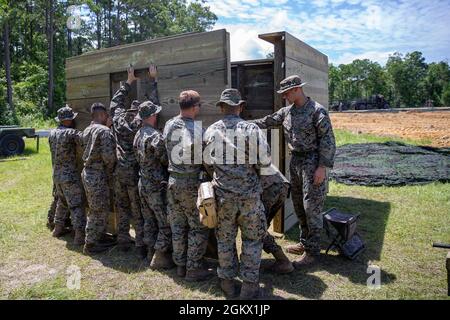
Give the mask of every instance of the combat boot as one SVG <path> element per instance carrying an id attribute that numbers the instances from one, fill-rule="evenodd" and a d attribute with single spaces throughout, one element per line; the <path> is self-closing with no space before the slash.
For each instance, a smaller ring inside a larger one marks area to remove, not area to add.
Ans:
<path id="1" fill-rule="evenodd" d="M 285 247 L 287 253 L 299 255 L 301 255 L 305 252 L 305 248 L 303 244 L 304 243 L 299 242 L 299 243 L 293 245 L 289 245 Z"/>
<path id="2" fill-rule="evenodd" d="M 236 285 L 234 280 L 224 279 L 220 279 L 220 286 L 222 290 L 225 294 L 227 298 L 236 298 L 238 295 L 238 288 Z"/>
<path id="3" fill-rule="evenodd" d="M 255 283 L 247 282 L 244 281 L 242 285 L 240 295 L 240 299 L 244 300 L 248 300 L 257 298 L 259 294 L 259 283 Z"/>
<path id="4" fill-rule="evenodd" d="M 48 218 L 47 225 L 46 223 L 47 228 L 51 231 L 55 228 L 55 223 L 49 219 Z"/>
<path id="5" fill-rule="evenodd" d="M 66 226 L 57 224 L 54 229 L 53 232 L 53 237 L 60 237 L 69 233 L 70 233 L 70 230 L 64 227 Z"/>
<path id="6" fill-rule="evenodd" d="M 105 246 L 113 246 L 117 244 L 117 236 L 106 233 L 103 233 L 98 240 L 98 243 Z"/>
<path id="7" fill-rule="evenodd" d="M 282 249 L 280 247 L 280 249 L 272 253 L 276 260 L 276 262 L 271 266 L 269 270 L 275 273 L 281 274 L 285 274 L 290 273 L 295 269 L 292 263 L 284 253 Z"/>
<path id="8" fill-rule="evenodd" d="M 83 248 L 83 253 L 87 255 L 92 255 L 98 253 L 104 252 L 104 251 L 108 250 L 108 246 L 104 246 L 96 243 L 85 243 L 84 247 Z"/>
<path id="9" fill-rule="evenodd" d="M 80 245 L 84 245 L 85 243 L 85 232 L 81 230 L 75 230 L 75 233 L 74 240 L 73 244 L 78 246 Z"/>
<path id="10" fill-rule="evenodd" d="M 150 268 L 155 269 L 169 269 L 173 268 L 175 264 L 174 263 L 170 252 L 163 252 L 159 250 L 156 250 L 152 260 L 151 259 Z"/>
<path id="11" fill-rule="evenodd" d="M 177 276 L 182 277 L 180 278 L 184 278 L 186 275 L 186 267 L 184 266 L 177 266 Z"/>
<path id="12" fill-rule="evenodd" d="M 213 273 L 209 270 L 205 268 L 197 268 L 195 269 L 191 269 L 186 271 L 185 281 L 192 282 L 203 281 L 213 276 Z"/>
<path id="13" fill-rule="evenodd" d="M 293 264 L 293 266 L 297 269 L 310 266 L 316 263 L 317 261 L 317 257 L 306 252 L 299 258 L 300 259 L 294 261 Z"/>
<path id="14" fill-rule="evenodd" d="M 143 260 L 147 259 L 148 255 L 148 249 L 146 245 L 144 245 L 136 247 L 137 250 L 140 258 Z"/>

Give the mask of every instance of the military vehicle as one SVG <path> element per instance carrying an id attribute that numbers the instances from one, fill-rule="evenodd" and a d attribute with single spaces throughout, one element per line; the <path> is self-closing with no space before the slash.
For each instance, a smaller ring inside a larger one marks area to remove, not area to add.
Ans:
<path id="1" fill-rule="evenodd" d="M 39 150 L 39 136 L 35 132 L 35 128 L 22 128 L 19 126 L 12 125 L 14 126 L 0 126 L 0 155 L 6 156 L 10 156 L 17 155 L 23 153 L 25 146 L 24 142 L 23 137 L 32 138 L 37 138 L 37 150 Z"/>

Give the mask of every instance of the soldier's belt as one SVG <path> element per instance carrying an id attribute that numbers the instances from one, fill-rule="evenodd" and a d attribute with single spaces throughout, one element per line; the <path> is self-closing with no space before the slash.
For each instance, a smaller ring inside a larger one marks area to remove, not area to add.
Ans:
<path id="1" fill-rule="evenodd" d="M 291 152 L 290 150 L 290 154 L 294 156 L 300 157 L 304 157 L 315 154 L 318 152 L 314 150 L 312 151 L 304 151 L 306 152 L 300 151 L 296 151 L 292 150 Z"/>
<path id="2" fill-rule="evenodd" d="M 198 178 L 199 174 L 199 172 L 190 172 L 182 173 L 174 172 L 170 172 L 170 176 L 182 178 Z"/>

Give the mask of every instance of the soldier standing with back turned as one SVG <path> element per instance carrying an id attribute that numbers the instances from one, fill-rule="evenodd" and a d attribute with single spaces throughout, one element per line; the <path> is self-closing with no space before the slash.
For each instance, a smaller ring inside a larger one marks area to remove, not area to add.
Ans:
<path id="1" fill-rule="evenodd" d="M 280 82 L 279 94 L 291 104 L 279 110 L 273 114 L 255 121 L 261 128 L 270 128 L 282 125 L 289 150 L 292 155 L 290 166 L 290 171 L 292 190 L 292 197 L 294 208 L 300 223 L 300 239 L 299 243 L 287 247 L 287 252 L 302 255 L 300 259 L 294 262 L 294 266 L 298 268 L 315 262 L 316 258 L 320 253 L 320 238 L 323 225 L 322 214 L 323 206 L 327 190 L 326 170 L 333 167 L 336 148 L 335 140 L 329 115 L 325 108 L 305 95 L 302 88 L 307 83 L 302 83 L 299 76 L 293 75 Z"/>
<path id="2" fill-rule="evenodd" d="M 167 217 L 167 201 L 166 194 L 168 175 L 167 167 L 168 165 L 168 158 L 161 132 L 156 128 L 157 122 L 157 115 L 161 111 L 161 107 L 149 101 L 145 101 L 139 107 L 139 112 L 138 116 L 143 122 L 142 128 L 137 133 L 134 140 L 134 146 L 137 160 L 140 166 L 139 175 L 139 189 L 143 215 L 144 219 L 144 241 L 148 248 L 148 262 L 150 262 L 150 267 L 156 269 L 168 269 L 175 266 L 172 259 L 172 235 L 169 223 Z"/>
<path id="3" fill-rule="evenodd" d="M 139 101 L 133 101 L 130 108 L 126 109 L 125 103 L 130 91 L 132 85 L 137 79 L 134 73 L 134 69 L 131 67 L 127 70 L 128 74 L 127 81 L 122 85 L 112 98 L 110 106 L 110 113 L 113 124 L 112 128 L 116 141 L 116 151 L 117 163 L 114 174 L 114 199 L 118 217 L 118 248 L 124 251 L 128 251 L 132 242 L 129 232 L 130 230 L 130 217 L 133 217 L 136 235 L 135 240 L 135 244 L 144 259 L 147 255 L 147 248 L 143 241 L 144 235 L 144 222 L 141 211 L 138 184 L 138 176 L 139 166 L 134 153 L 133 142 L 136 133 L 139 129 L 142 121 L 135 119 L 138 112 Z M 156 66 L 152 65 L 149 68 L 149 77 L 156 80 Z M 157 104 L 156 81 L 151 83 L 155 89 L 151 91 L 152 95 L 151 99 Z"/>
<path id="4" fill-rule="evenodd" d="M 234 279 L 238 274 L 238 270 L 243 281 L 240 297 L 244 299 L 251 299 L 258 296 L 259 288 L 259 272 L 263 245 L 262 241 L 266 233 L 266 221 L 263 204 L 261 200 L 262 188 L 258 175 L 258 171 L 270 166 L 269 147 L 267 143 L 267 139 L 257 125 L 248 122 L 240 118 L 244 103 L 238 90 L 234 89 L 227 89 L 222 92 L 220 100 L 216 105 L 220 108 L 223 115 L 223 119 L 211 125 L 204 134 L 205 156 L 211 155 L 211 159 L 205 158 L 205 165 L 214 172 L 212 182 L 215 190 L 218 212 L 218 224 L 216 231 L 218 248 L 219 264 L 217 271 L 222 289 L 228 297 L 235 297 L 238 291 Z M 239 263 L 236 247 L 236 237 L 239 228 L 241 232 L 242 244 L 242 250 Z M 265 160 L 257 151 L 263 152 L 268 156 Z"/>
<path id="5" fill-rule="evenodd" d="M 55 225 L 53 233 L 53 236 L 58 237 L 64 235 L 66 232 L 65 224 L 70 212 L 71 219 L 75 230 L 74 244 L 79 245 L 84 244 L 86 220 L 85 212 L 83 202 L 83 191 L 79 175 L 76 168 L 76 148 L 81 142 L 81 132 L 73 128 L 73 122 L 77 114 L 68 106 L 58 109 L 58 115 L 56 119 L 60 124 L 57 128 L 52 130 L 49 137 L 49 143 L 52 157 L 53 173 L 53 179 L 57 202 L 54 221 Z"/>
<path id="6" fill-rule="evenodd" d="M 100 103 L 94 103 L 91 108 L 92 123 L 84 130 L 82 138 L 84 149 L 83 157 L 84 167 L 82 173 L 82 179 L 89 207 L 89 213 L 87 218 L 86 235 L 86 242 L 84 248 L 84 254 L 92 254 L 104 251 L 108 249 L 108 244 L 102 242 L 102 237 L 105 233 L 107 222 L 107 215 L 112 211 L 111 202 L 111 198 L 113 195 L 113 175 L 116 162 L 115 148 L 116 148 L 114 137 L 110 129 L 106 126 L 109 118 L 106 107 Z"/>

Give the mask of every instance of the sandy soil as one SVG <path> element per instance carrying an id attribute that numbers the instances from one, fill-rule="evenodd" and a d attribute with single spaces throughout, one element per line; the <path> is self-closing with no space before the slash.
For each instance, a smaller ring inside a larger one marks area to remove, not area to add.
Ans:
<path id="1" fill-rule="evenodd" d="M 441 147 L 450 147 L 450 111 L 418 112 L 414 111 L 396 112 L 373 113 L 331 113 L 331 117 L 334 128 L 345 129 L 355 133 L 368 133 L 377 135 L 406 138 L 418 140 L 430 140 L 432 146 Z"/>

